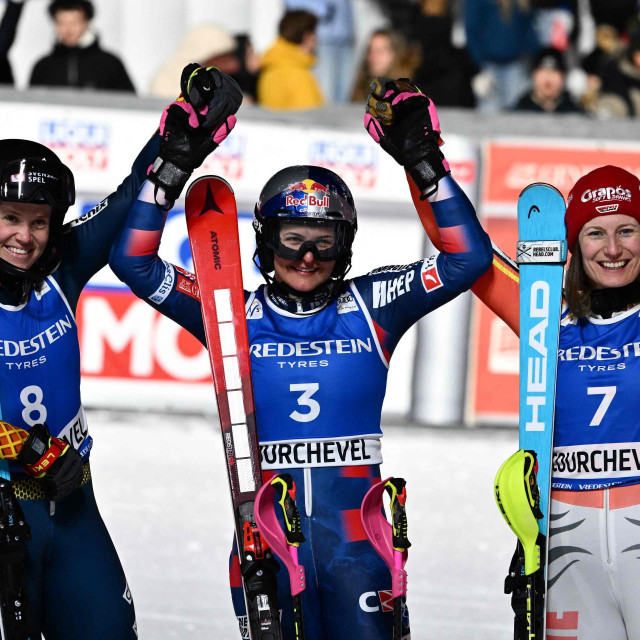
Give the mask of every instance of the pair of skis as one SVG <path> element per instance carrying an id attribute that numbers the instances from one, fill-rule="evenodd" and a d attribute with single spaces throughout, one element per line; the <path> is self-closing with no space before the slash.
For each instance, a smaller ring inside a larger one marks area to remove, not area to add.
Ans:
<path id="1" fill-rule="evenodd" d="M 295 500 L 297 487 L 289 474 L 278 475 L 262 485 L 258 436 L 256 426 L 238 235 L 236 204 L 232 188 L 222 177 L 205 176 L 193 182 L 187 191 L 185 210 L 189 237 L 201 302 L 205 330 L 218 407 L 234 516 L 236 536 L 247 611 L 247 636 L 253 640 L 282 640 L 276 581 L 278 566 L 274 552 L 289 571 L 290 591 L 293 599 L 296 640 L 305 640 L 301 593 L 306 586 L 304 568 L 298 561 L 298 545 L 304 541 Z M 400 640 L 402 635 L 402 602 L 406 592 L 406 574 L 404 567 L 409 546 L 405 507 L 406 493 L 404 480 L 389 478 L 374 486 L 364 499 L 361 512 L 364 526 L 373 545 L 389 567 L 392 574 L 394 605 L 394 640 Z M 381 511 L 382 492 L 389 491 L 393 525 L 388 524 Z M 280 525 L 273 503 L 280 505 L 284 530 Z"/>
<path id="2" fill-rule="evenodd" d="M 562 298 L 563 270 L 567 257 L 564 199 L 558 190 L 549 184 L 537 183 L 529 186 L 521 193 L 518 203 L 518 232 L 517 260 L 519 265 L 520 311 L 519 450 L 500 467 L 495 482 L 495 497 L 501 513 L 519 540 L 505 583 L 505 593 L 512 594 L 515 640 L 544 640 L 545 633 L 547 553 L 557 358 Z"/>

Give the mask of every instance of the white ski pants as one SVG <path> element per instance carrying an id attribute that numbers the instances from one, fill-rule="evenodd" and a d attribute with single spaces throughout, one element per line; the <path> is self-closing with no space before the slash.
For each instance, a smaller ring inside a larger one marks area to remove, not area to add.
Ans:
<path id="1" fill-rule="evenodd" d="M 546 640 L 640 640 L 640 484 L 589 491 L 552 491 L 548 576 L 547 630 Z"/>

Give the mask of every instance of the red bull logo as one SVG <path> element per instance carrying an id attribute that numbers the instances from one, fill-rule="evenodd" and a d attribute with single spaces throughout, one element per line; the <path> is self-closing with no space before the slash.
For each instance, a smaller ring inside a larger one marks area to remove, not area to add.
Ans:
<path id="1" fill-rule="evenodd" d="M 329 192 L 327 187 L 310 179 L 305 180 L 291 185 L 288 190 L 290 192 L 302 192 L 302 196 L 298 197 L 291 195 L 287 195 L 285 199 L 286 206 L 304 206 L 318 208 L 329 208 Z"/>

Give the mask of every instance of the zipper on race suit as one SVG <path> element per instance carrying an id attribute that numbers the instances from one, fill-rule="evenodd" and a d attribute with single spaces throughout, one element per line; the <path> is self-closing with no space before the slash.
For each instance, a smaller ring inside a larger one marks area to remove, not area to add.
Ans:
<path id="1" fill-rule="evenodd" d="M 305 505 L 305 512 L 307 517 L 311 517 L 312 513 L 312 485 L 311 468 L 305 466 L 304 471 L 304 485 Z"/>
<path id="2" fill-rule="evenodd" d="M 604 505 L 603 503 L 604 516 L 606 555 L 606 561 L 607 565 L 611 565 L 611 556 L 610 543 L 609 526 L 610 512 L 609 508 L 610 500 L 610 488 L 605 488 L 604 491 Z"/>

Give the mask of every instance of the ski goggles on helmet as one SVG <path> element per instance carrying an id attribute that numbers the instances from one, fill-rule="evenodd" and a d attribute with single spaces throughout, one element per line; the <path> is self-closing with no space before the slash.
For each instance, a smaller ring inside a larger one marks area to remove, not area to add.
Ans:
<path id="1" fill-rule="evenodd" d="M 336 260 L 349 250 L 352 240 L 352 234 L 349 224 L 342 221 L 303 219 L 290 218 L 271 220 L 266 221 L 265 238 L 267 246 L 273 250 L 275 254 L 284 259 L 297 261 L 302 259 L 306 253 L 311 251 L 317 261 L 331 261 Z"/>
<path id="2" fill-rule="evenodd" d="M 52 208 L 65 210 L 75 202 L 75 189 L 73 176 L 70 171 L 65 165 L 34 159 L 28 158 L 6 163 L 0 170 L 0 200 L 49 204 Z"/>

